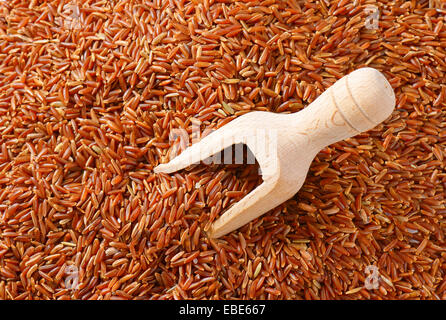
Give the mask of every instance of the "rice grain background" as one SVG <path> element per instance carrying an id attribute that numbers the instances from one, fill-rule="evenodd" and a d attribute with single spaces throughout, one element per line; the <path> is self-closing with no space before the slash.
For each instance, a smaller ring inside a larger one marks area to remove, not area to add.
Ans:
<path id="1" fill-rule="evenodd" d="M 446 9 L 442 1 L 272 1 L 255 1 L 30 0 L 0 0 L 0 299 L 446 299 L 445 189 L 446 119 Z M 261 182 L 256 166 L 198 166 L 170 175 L 154 175 L 153 168 L 182 146 L 180 140 L 169 142 L 169 133 L 177 128 L 189 129 L 199 122 L 204 134 L 253 109 L 293 113 L 305 107 L 339 78 L 365 65 L 382 71 L 395 89 L 398 107 L 386 122 L 367 132 L 323 149 L 313 162 L 304 186 L 292 200 L 219 240 L 210 240 L 205 233 L 212 221 Z M 365 289 L 368 266 L 375 266 L 379 272 L 378 289 Z"/>

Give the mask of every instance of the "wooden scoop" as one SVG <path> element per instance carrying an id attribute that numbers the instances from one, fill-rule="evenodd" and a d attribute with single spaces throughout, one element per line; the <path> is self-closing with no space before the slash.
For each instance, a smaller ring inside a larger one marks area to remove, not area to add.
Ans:
<path id="1" fill-rule="evenodd" d="M 339 80 L 322 94 L 311 104 L 299 112 L 291 114 L 279 114 L 267 112 L 254 111 L 239 117 L 205 137 L 199 142 L 186 149 L 179 155 L 166 164 L 161 164 L 153 170 L 157 173 L 171 173 L 210 157 L 235 144 L 245 143 L 258 161 L 262 173 L 263 183 L 224 213 L 219 219 L 214 222 L 209 232 L 210 237 L 218 238 L 240 227 L 270 210 L 292 197 L 302 186 L 312 161 L 319 151 L 328 145 L 371 129 L 386 119 L 393 111 L 395 104 L 395 95 L 389 83 L 379 71 L 371 68 L 362 68 L 353 72 Z"/>

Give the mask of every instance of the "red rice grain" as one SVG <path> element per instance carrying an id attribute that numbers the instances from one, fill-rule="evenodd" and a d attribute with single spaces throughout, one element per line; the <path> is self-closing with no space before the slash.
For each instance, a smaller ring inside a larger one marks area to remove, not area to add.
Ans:
<path id="1" fill-rule="evenodd" d="M 198 1 L 87 1 L 63 0 L 36 1 L 12 0 L 0 2 L 0 299 L 438 299 L 446 299 L 445 189 L 446 115 L 446 44 L 445 8 L 436 1 L 354 1 L 338 0 L 311 2 L 298 0 L 233 2 L 208 0 Z M 339 78 L 364 65 L 381 70 L 396 92 L 397 108 L 388 120 L 374 129 L 325 148 L 315 158 L 302 188 L 294 198 L 222 239 L 209 239 L 206 233 L 214 219 L 261 183 L 257 165 L 195 166 L 172 175 L 153 174 L 153 168 L 187 146 L 183 138 L 171 143 L 168 136 L 175 129 L 186 129 L 191 140 L 197 137 L 189 128 L 199 123 L 203 135 L 250 111 L 295 112 L 307 106 Z M 381 15 L 376 30 L 366 29 L 367 5 L 376 5 Z M 379 289 L 365 289 L 367 265 L 378 267 Z M 67 286 L 72 275 L 78 279 L 78 288 Z"/>

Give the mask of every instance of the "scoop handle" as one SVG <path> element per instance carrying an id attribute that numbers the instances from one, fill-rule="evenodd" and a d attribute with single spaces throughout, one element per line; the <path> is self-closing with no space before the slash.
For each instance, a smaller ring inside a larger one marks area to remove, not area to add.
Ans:
<path id="1" fill-rule="evenodd" d="M 395 95 L 391 86 L 382 73 L 375 69 L 371 68 L 361 68 L 345 76 L 339 80 L 323 93 L 312 103 L 306 108 L 300 112 L 294 114 L 300 132 L 304 131 L 311 136 L 313 143 L 317 145 L 320 149 L 332 143 L 351 137 L 360 133 L 371 129 L 386 119 L 393 112 L 395 105 Z"/>

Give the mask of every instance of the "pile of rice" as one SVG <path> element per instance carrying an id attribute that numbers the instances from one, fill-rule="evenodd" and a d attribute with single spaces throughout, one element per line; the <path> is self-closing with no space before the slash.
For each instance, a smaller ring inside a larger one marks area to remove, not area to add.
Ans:
<path id="1" fill-rule="evenodd" d="M 103 0 L 0 0 L 0 299 L 446 299 L 445 191 L 446 117 L 446 9 L 440 1 L 321 1 Z M 171 175 L 154 174 L 152 169 L 182 147 L 181 140 L 168 139 L 173 129 L 190 129 L 200 124 L 203 135 L 245 113 L 257 110 L 286 113 L 303 109 L 342 76 L 365 65 L 381 70 L 394 88 L 398 107 L 384 123 L 369 131 L 323 149 L 313 161 L 306 182 L 293 199 L 221 239 L 209 239 L 206 233 L 212 222 L 261 182 L 256 165 L 199 165 Z"/>

